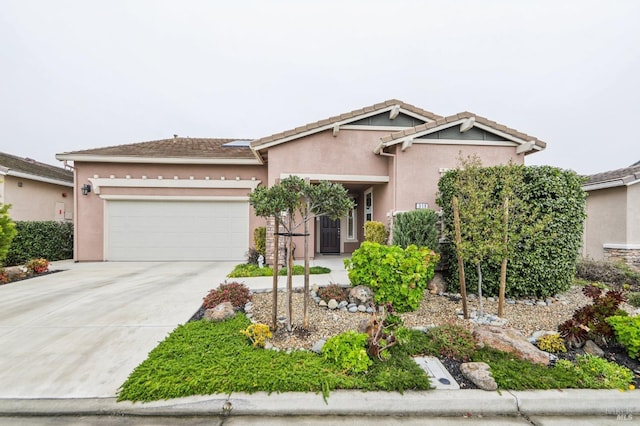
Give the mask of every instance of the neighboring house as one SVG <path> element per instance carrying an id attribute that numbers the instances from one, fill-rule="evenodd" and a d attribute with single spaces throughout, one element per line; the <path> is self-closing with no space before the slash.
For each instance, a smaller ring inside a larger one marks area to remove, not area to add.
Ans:
<path id="1" fill-rule="evenodd" d="M 73 219 L 74 204 L 73 189 L 74 185 L 73 172 L 27 158 L 22 158 L 0 152 L 0 204 L 12 204 L 8 214 L 15 221 L 69 221 Z"/>
<path id="2" fill-rule="evenodd" d="M 588 182 L 582 187 L 588 192 L 587 203 L 587 216 L 585 227 L 583 250 L 583 256 L 597 260 L 623 260 L 628 263 L 640 266 L 640 161 L 629 167 L 597 174 L 588 177 Z"/>
<path id="3" fill-rule="evenodd" d="M 438 180 L 443 172 L 458 165 L 459 155 L 477 154 L 487 166 L 512 162 L 522 165 L 524 156 L 544 149 L 546 144 L 538 139 L 469 112 L 443 117 L 397 100 L 391 100 L 255 140 L 180 138 L 139 143 L 57 154 L 57 159 L 74 161 L 77 206 L 75 260 L 243 260 L 246 252 L 253 243 L 253 229 L 265 225 L 265 220 L 255 216 L 248 203 L 248 193 L 259 185 L 271 185 L 291 174 L 307 178 L 313 183 L 322 180 L 338 182 L 345 186 L 357 205 L 345 218 L 335 221 L 325 217 L 317 218 L 311 230 L 313 254 L 351 253 L 363 240 L 363 223 L 372 220 L 391 224 L 394 213 L 422 208 L 437 208 L 435 204 Z M 83 186 L 92 190 L 80 196 Z M 273 242 L 268 235 L 268 248 Z"/>

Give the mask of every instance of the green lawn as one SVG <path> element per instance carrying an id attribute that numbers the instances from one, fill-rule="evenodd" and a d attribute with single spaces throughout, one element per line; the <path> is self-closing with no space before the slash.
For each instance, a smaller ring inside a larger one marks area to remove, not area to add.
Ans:
<path id="1" fill-rule="evenodd" d="M 261 268 L 254 264 L 239 264 L 235 266 L 233 271 L 226 276 L 231 278 L 250 277 L 273 276 L 273 269 L 267 266 Z M 331 272 L 330 268 L 319 266 L 312 266 L 310 269 L 310 274 L 326 274 Z M 300 265 L 294 265 L 292 272 L 293 275 L 304 275 L 304 266 Z M 287 268 L 280 268 L 277 275 L 284 276 L 287 274 Z"/>

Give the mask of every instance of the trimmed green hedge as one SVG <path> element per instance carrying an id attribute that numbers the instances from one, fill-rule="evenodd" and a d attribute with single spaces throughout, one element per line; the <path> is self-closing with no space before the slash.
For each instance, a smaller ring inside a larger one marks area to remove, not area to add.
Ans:
<path id="1" fill-rule="evenodd" d="M 61 223 L 53 221 L 17 221 L 16 226 L 17 234 L 13 240 L 7 256 L 4 262 L 6 266 L 10 266 L 23 264 L 31 259 L 38 258 L 44 258 L 50 261 L 69 259 L 73 257 L 73 223 Z"/>
<path id="2" fill-rule="evenodd" d="M 546 226 L 545 231 L 522 239 L 516 248 L 514 257 L 509 260 L 507 273 L 506 294 L 512 297 L 532 296 L 541 297 L 551 296 L 567 290 L 572 284 L 575 274 L 577 259 L 582 242 L 583 224 L 586 214 L 585 208 L 586 194 L 582 188 L 584 179 L 572 171 L 546 166 L 523 167 L 523 186 L 517 189 L 517 194 L 529 207 L 533 211 L 537 210 L 543 215 L 551 215 L 551 222 Z M 453 187 L 457 171 L 452 169 L 440 178 L 438 203 L 443 209 L 443 217 L 448 235 L 453 235 L 453 214 L 452 209 Z M 483 264 L 483 293 L 487 296 L 497 295 L 499 286 L 500 262 L 496 261 Z M 449 281 L 452 286 L 459 287 L 457 266 L 454 244 L 448 243 L 442 247 L 445 257 L 449 259 Z M 467 291 L 476 291 L 477 279 L 475 268 L 470 265 L 465 268 Z M 482 168 L 484 173 L 499 173 L 505 166 Z"/>

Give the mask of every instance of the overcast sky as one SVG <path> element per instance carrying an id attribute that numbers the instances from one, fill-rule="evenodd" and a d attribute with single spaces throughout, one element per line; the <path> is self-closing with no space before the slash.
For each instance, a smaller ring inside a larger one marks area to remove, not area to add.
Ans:
<path id="1" fill-rule="evenodd" d="M 0 0 L 0 151 L 59 165 L 55 153 L 182 136 L 233 138 L 258 138 L 395 97 L 443 116 L 467 110 L 547 141 L 547 150 L 527 157 L 527 164 L 548 164 L 588 174 L 629 166 L 640 159 L 638 128 L 640 109 L 640 0 L 577 1 L 447 0 L 436 1 L 344 0 L 122 1 Z"/>

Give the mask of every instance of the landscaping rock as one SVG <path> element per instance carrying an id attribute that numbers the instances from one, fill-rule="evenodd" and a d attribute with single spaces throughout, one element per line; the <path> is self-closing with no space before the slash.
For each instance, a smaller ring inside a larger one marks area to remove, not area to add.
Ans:
<path id="1" fill-rule="evenodd" d="M 330 299 L 327 305 L 328 308 L 332 310 L 334 310 L 338 308 L 338 302 L 334 299 Z"/>
<path id="2" fill-rule="evenodd" d="M 359 312 L 358 311 L 357 305 L 356 307 L 355 305 L 350 307 L 349 306 L 348 311 L 351 313 Z"/>
<path id="3" fill-rule="evenodd" d="M 244 312 L 248 314 L 249 312 L 250 314 L 253 308 L 253 303 L 251 302 L 247 302 L 244 307 Z"/>
<path id="4" fill-rule="evenodd" d="M 583 349 L 585 353 L 595 356 L 603 358 L 604 356 L 604 352 L 596 343 L 591 340 L 589 340 L 585 342 Z"/>
<path id="5" fill-rule="evenodd" d="M 204 314 L 204 319 L 217 322 L 225 320 L 235 315 L 235 311 L 231 302 L 223 302 L 215 307 L 206 310 Z"/>
<path id="6" fill-rule="evenodd" d="M 328 307 L 327 302 L 324 301 L 324 300 L 320 300 L 320 302 L 318 304 L 319 307 L 325 307 L 326 309 L 327 305 Z"/>
<path id="7" fill-rule="evenodd" d="M 366 306 L 362 305 L 358 305 L 357 310 L 360 312 L 366 312 L 367 308 Z"/>
<path id="8" fill-rule="evenodd" d="M 338 305 L 338 307 L 339 309 L 346 308 L 348 304 L 349 303 L 345 301 L 341 301 Z"/>
<path id="9" fill-rule="evenodd" d="M 322 353 L 322 349 L 324 345 L 326 342 L 326 340 L 322 339 L 321 339 L 317 341 L 316 342 L 311 349 L 314 352 L 318 354 L 320 354 Z"/>
<path id="10" fill-rule="evenodd" d="M 435 273 L 433 278 L 428 284 L 428 289 L 431 294 L 440 294 L 446 292 L 446 283 L 441 273 Z"/>
<path id="11" fill-rule="evenodd" d="M 491 375 L 491 373 L 489 365 L 483 362 L 471 362 L 467 363 L 460 364 L 460 370 L 465 377 L 481 389 L 488 391 L 493 391 L 497 390 L 497 384 Z"/>
<path id="12" fill-rule="evenodd" d="M 527 341 L 527 339 L 517 330 L 510 328 L 503 328 L 495 326 L 478 326 L 473 330 L 473 335 L 480 347 L 489 346 L 504 352 L 512 353 L 519 358 L 543 365 L 549 365 L 549 357 L 543 352 Z"/>
<path id="13" fill-rule="evenodd" d="M 369 303 L 373 300 L 373 291 L 368 287 L 361 285 L 350 288 L 348 298 L 350 303 L 358 305 L 362 304 L 365 305 Z"/>
<path id="14" fill-rule="evenodd" d="M 372 307 L 367 307 L 366 309 L 366 313 L 373 313 L 374 311 Z"/>

